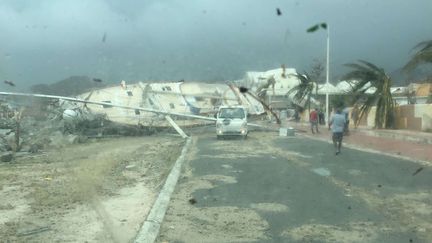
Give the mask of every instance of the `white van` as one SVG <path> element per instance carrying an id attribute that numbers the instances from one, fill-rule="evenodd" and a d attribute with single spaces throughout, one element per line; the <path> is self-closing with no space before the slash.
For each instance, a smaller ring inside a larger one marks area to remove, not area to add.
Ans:
<path id="1" fill-rule="evenodd" d="M 241 136 L 242 138 L 246 138 L 248 133 L 247 120 L 247 112 L 244 106 L 221 106 L 218 111 L 216 118 L 217 118 L 216 123 L 216 134 L 218 139 L 223 138 L 226 136 Z"/>

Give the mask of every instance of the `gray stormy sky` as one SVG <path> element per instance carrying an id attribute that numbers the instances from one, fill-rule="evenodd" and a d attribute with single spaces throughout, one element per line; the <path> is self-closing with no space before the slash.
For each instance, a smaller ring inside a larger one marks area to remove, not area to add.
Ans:
<path id="1" fill-rule="evenodd" d="M 412 53 L 411 49 L 419 42 L 432 39 L 432 0 L 206 0 L 0 0 L 0 79 L 14 81 L 19 89 L 37 83 L 51 83 L 75 75 L 86 75 L 103 79 L 110 83 L 119 82 L 122 78 L 128 81 L 145 80 L 190 80 L 217 81 L 242 78 L 247 70 L 263 71 L 279 67 L 283 63 L 300 71 L 309 70 L 313 59 L 325 60 L 326 32 L 321 30 L 311 34 L 305 31 L 308 27 L 319 22 L 326 22 L 330 25 L 331 47 L 331 78 L 335 79 L 346 71 L 342 64 L 360 59 L 368 60 L 392 72 L 405 64 Z M 276 8 L 281 8 L 282 16 L 276 16 Z M 106 42 L 101 41 L 106 32 Z M 10 89 L 3 84 L 1 89 Z"/>

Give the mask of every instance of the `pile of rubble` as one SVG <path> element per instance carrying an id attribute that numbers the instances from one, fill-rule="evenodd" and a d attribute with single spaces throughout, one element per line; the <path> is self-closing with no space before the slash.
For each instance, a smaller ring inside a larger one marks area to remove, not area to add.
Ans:
<path id="1" fill-rule="evenodd" d="M 76 139 L 74 135 L 69 134 L 67 135 L 63 133 L 63 124 L 52 114 L 50 114 L 35 110 L 11 106 L 8 102 L 0 102 L 0 161 L 5 162 L 12 161 L 13 157 L 30 153 L 35 153 L 47 146 L 54 145 L 59 145 L 69 143 L 74 143 Z M 37 117 L 31 114 L 37 112 Z"/>
<path id="2" fill-rule="evenodd" d="M 0 101 L 0 162 L 8 162 L 12 161 L 14 157 L 26 155 L 39 152 L 46 148 L 58 148 L 77 143 L 83 143 L 87 141 L 89 137 L 126 136 L 147 135 L 156 131 L 146 128 L 142 128 L 135 126 L 124 126 L 108 121 L 105 116 L 93 114 L 79 110 L 69 110 L 68 114 L 64 105 L 57 101 L 37 101 L 27 102 L 27 105 L 12 106 L 13 102 Z M 66 116 L 72 112 L 74 116 Z M 29 107 L 28 103 L 32 104 Z"/>

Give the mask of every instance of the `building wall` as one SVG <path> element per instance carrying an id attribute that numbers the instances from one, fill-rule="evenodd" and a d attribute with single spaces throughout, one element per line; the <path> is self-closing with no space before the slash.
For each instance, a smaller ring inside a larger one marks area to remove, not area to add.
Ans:
<path id="1" fill-rule="evenodd" d="M 432 131 L 432 104 L 414 104 L 412 105 L 403 105 L 395 107 L 395 118 L 396 120 L 395 129 L 404 129 L 418 131 Z M 372 107 L 368 114 L 360 120 L 359 125 L 361 127 L 374 128 L 375 115 L 376 107 Z M 307 122 L 309 121 L 309 117 L 307 109 L 302 113 L 300 115 L 302 121 Z M 350 108 L 350 115 L 349 113 L 350 121 L 350 128 L 354 128 L 354 122 L 351 117 L 352 108 Z"/>
<path id="2" fill-rule="evenodd" d="M 415 115 L 416 111 L 415 113 L 416 108 L 420 105 L 402 105 L 404 106 L 400 106 L 396 107 L 396 128 L 400 129 L 404 129 L 421 131 L 422 129 L 422 118 Z"/>
<path id="3" fill-rule="evenodd" d="M 414 115 L 422 120 L 422 124 L 421 129 L 423 131 L 427 131 L 432 130 L 432 104 L 418 104 L 416 105 L 415 106 L 415 110 Z"/>
<path id="4" fill-rule="evenodd" d="M 400 105 L 395 108 L 395 117 L 396 121 L 395 128 L 398 129 L 404 129 L 418 131 L 427 131 L 432 130 L 432 104 L 414 104 L 410 105 Z M 367 116 L 362 119 L 359 124 L 360 126 L 364 126 L 369 128 L 373 128 L 374 126 L 375 115 L 376 107 L 372 107 L 370 111 Z M 353 122 L 351 122 L 349 126 L 353 126 Z"/>

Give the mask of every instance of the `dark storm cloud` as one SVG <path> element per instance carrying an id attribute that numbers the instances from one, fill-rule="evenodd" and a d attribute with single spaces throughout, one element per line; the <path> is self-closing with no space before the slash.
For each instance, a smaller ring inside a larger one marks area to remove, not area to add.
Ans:
<path id="1" fill-rule="evenodd" d="M 283 63 L 300 71 L 307 70 L 314 58 L 325 59 L 326 33 L 325 29 L 307 34 L 306 29 L 315 24 L 325 22 L 329 25 L 331 37 L 331 73 L 334 78 L 343 72 L 342 64 L 359 59 L 369 60 L 391 71 L 403 65 L 409 57 L 409 50 L 418 42 L 432 38 L 432 27 L 424 23 L 431 22 L 432 3 L 426 0 L 410 1 L 396 0 L 392 1 L 318 0 L 270 0 L 266 1 L 238 0 L 187 0 L 146 1 L 136 0 L 1 0 L 0 5 L 0 28 L 2 35 L 0 42 L 0 78 L 4 80 L 14 80 L 17 86 L 59 80 L 72 75 L 86 75 L 113 82 L 123 79 L 130 81 L 139 80 L 224 80 L 241 78 L 245 71 L 277 68 Z M 275 11 L 278 7 L 283 14 L 278 16 Z"/>

